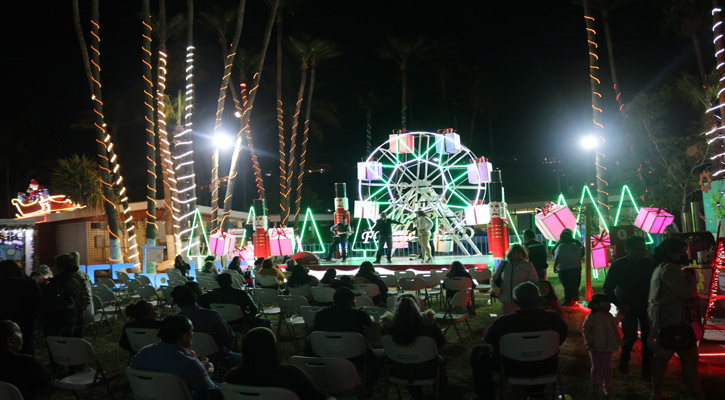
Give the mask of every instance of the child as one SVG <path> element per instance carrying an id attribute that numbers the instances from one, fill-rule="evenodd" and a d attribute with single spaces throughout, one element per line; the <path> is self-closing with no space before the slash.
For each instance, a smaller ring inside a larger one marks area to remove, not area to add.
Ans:
<path id="1" fill-rule="evenodd" d="M 540 280 L 538 284 L 540 292 L 540 307 L 545 310 L 552 310 L 556 312 L 561 315 L 561 308 L 558 302 L 558 299 L 552 286 L 549 281 L 545 280 Z"/>
<path id="2" fill-rule="evenodd" d="M 621 336 L 616 325 L 616 321 L 609 311 L 611 306 L 609 297 L 603 294 L 595 294 L 589 303 L 589 307 L 592 311 L 587 316 L 584 321 L 582 329 L 585 344 L 589 352 L 592 365 L 591 370 L 591 376 L 593 383 L 602 385 L 605 396 L 611 394 L 612 386 L 612 353 L 617 350 L 621 344 Z"/>

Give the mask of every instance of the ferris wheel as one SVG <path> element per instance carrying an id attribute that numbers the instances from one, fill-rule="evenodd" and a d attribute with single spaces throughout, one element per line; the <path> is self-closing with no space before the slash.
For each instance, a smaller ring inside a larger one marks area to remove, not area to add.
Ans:
<path id="1" fill-rule="evenodd" d="M 485 202 L 487 188 L 486 179 L 470 175 L 470 165 L 474 165 L 479 159 L 467 148 L 461 144 L 458 135 L 454 133 L 408 132 L 394 135 L 374 150 L 358 168 L 358 196 L 361 203 L 374 204 L 377 212 L 366 216 L 371 219 L 383 212 L 389 217 L 403 223 L 397 228 L 406 231 L 414 230 L 414 212 L 424 210 L 436 223 L 436 230 L 433 234 L 451 241 L 465 254 L 482 254 L 472 241 L 473 229 L 465 224 L 464 211 L 467 207 Z M 478 174 L 478 170 L 474 169 L 473 175 Z"/>

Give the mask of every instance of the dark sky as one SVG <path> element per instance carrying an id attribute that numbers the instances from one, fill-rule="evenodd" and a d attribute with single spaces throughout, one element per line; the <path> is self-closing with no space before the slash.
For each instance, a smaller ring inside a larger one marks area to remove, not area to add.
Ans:
<path id="1" fill-rule="evenodd" d="M 485 155 L 502 168 L 507 194 L 514 200 L 526 198 L 528 182 L 506 180 L 507 176 L 525 176 L 505 168 L 536 171 L 531 177 L 547 184 L 555 194 L 555 174 L 541 165 L 544 156 L 561 158 L 571 186 L 579 186 L 592 162 L 579 150 L 577 138 L 590 129 L 591 116 L 587 50 L 582 9 L 563 0 L 510 2 L 476 1 L 367 1 L 361 2 L 308 0 L 285 20 L 285 34 L 294 35 L 305 33 L 336 42 L 343 55 L 319 65 L 314 104 L 333 110 L 340 127 L 320 122 L 322 135 L 311 138 L 309 167 L 326 167 L 327 174 L 310 176 L 310 199 L 318 198 L 331 207 L 333 182 L 348 182 L 348 197 L 355 197 L 355 162 L 365 155 L 365 115 L 354 97 L 373 89 L 389 101 L 373 115 L 374 147 L 400 126 L 400 84 L 396 64 L 377 55 L 388 36 L 422 37 L 443 47 L 432 58 L 410 65 L 411 112 L 409 130 L 429 130 L 456 127 L 464 144 L 477 155 Z M 85 127 L 92 109 L 72 20 L 71 1 L 52 1 L 39 5 L 32 2 L 12 2 L 6 15 L 5 36 L 5 102 L 1 128 L 5 147 L 2 179 L 6 202 L 18 191 L 24 191 L 30 177 L 48 183 L 48 170 L 58 158 L 74 153 L 96 154 L 93 132 Z M 105 108 L 132 201 L 143 200 L 145 160 L 141 79 L 140 2 L 101 1 L 101 61 Z M 637 93 L 655 89 L 685 69 L 695 72 L 691 42 L 678 38 L 663 27 L 660 11 L 645 1 L 635 1 L 613 12 L 611 17 L 617 68 L 626 101 Z M 222 66 L 218 40 L 198 22 L 195 27 L 198 64 L 196 131 L 197 174 L 208 181 L 211 148 L 204 136 L 211 133 Z M 276 171 L 276 133 L 274 129 L 274 35 L 263 74 L 262 86 L 252 116 L 253 128 L 264 171 Z M 480 113 L 471 132 L 470 82 L 467 71 L 476 66 L 486 69 L 497 111 L 489 126 L 486 115 Z M 268 11 L 262 2 L 250 0 L 240 47 L 257 51 Z M 169 40 L 169 92 L 174 94 L 182 87 L 183 35 Z M 600 27 L 600 44 L 602 91 L 605 97 L 605 122 L 615 114 L 603 32 Z M 247 208 L 253 193 L 247 152 L 239 165 L 246 180 L 236 193 L 235 209 Z M 299 66 L 287 52 L 284 58 L 286 98 L 291 101 L 299 81 Z M 236 1 L 197 1 L 196 12 L 209 11 L 212 4 L 235 7 Z M 168 0 L 169 18 L 185 11 L 185 1 Z M 711 38 L 703 31 L 704 58 L 712 68 Z M 442 89 L 438 71 L 445 67 L 452 72 L 445 93 Z M 86 35 L 90 1 L 80 0 Z M 272 176 L 265 182 L 271 193 L 278 189 Z M 225 124 L 235 133 L 237 128 L 231 120 Z M 228 157 L 222 159 L 223 170 L 228 168 Z M 154 14 L 159 2 L 151 1 Z"/>

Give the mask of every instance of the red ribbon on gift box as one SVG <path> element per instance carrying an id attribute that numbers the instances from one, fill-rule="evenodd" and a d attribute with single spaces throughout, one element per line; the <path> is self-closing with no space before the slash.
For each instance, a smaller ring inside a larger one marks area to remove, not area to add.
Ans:
<path id="1" fill-rule="evenodd" d="M 282 251 L 281 244 L 279 237 L 282 237 L 286 239 L 289 239 L 286 234 L 284 230 L 287 227 L 283 225 L 281 228 L 271 228 L 272 232 L 277 234 L 277 238 L 276 241 L 278 245 L 278 249 L 281 256 Z M 271 240 L 271 236 L 270 234 L 270 238 Z"/>
<path id="2" fill-rule="evenodd" d="M 563 222 L 559 216 L 554 212 L 551 210 L 557 205 L 549 202 L 546 202 L 544 207 L 542 207 L 538 209 L 544 217 L 550 214 L 554 216 L 561 225 L 566 228 L 565 224 Z"/>
<path id="3" fill-rule="evenodd" d="M 591 247 L 594 248 L 598 248 L 599 244 L 602 247 L 607 246 L 610 241 L 609 235 L 606 231 L 600 235 L 592 235 L 591 238 Z"/>

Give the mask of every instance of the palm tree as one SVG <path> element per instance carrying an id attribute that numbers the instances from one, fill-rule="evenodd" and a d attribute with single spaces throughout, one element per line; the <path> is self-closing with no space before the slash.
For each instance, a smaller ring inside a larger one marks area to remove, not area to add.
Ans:
<path id="1" fill-rule="evenodd" d="M 109 167 L 109 158 L 107 149 L 110 141 L 105 129 L 106 125 L 104 120 L 103 111 L 102 92 L 100 82 L 100 37 L 99 0 L 93 0 L 91 7 L 91 48 L 94 50 L 90 58 L 80 24 L 78 1 L 74 0 L 73 7 L 74 21 L 83 59 L 88 61 L 89 68 L 86 69 L 87 77 L 91 85 L 92 101 L 94 112 L 94 122 L 99 160 L 100 175 L 99 179 L 102 186 L 103 204 L 108 224 L 109 238 L 109 259 L 113 262 L 122 262 L 122 257 L 119 234 L 119 230 L 116 207 L 112 200 L 114 196 L 111 180 L 111 171 Z M 92 62 L 93 68 L 89 67 Z"/>
<path id="2" fill-rule="evenodd" d="M 299 39 L 290 36 L 289 41 L 290 49 L 300 62 L 300 82 L 295 109 L 292 119 L 289 154 L 288 157 L 286 175 L 286 191 L 284 197 L 280 199 L 280 208 L 281 222 L 284 226 L 290 215 L 290 200 L 292 185 L 293 172 L 295 168 L 295 159 L 297 151 L 296 145 L 299 120 L 307 79 L 307 75 L 312 54 L 311 40 L 306 37 Z"/>
<path id="3" fill-rule="evenodd" d="M 228 218 L 231 212 L 234 187 L 237 175 L 236 168 L 238 157 L 242 147 L 242 137 L 244 135 L 248 143 L 248 147 L 253 148 L 252 142 L 251 131 L 249 127 L 251 117 L 251 113 L 261 79 L 264 62 L 276 16 L 279 0 L 273 0 L 271 5 L 270 16 L 268 20 L 263 40 L 259 61 L 250 93 L 248 106 L 244 109 L 241 119 L 242 128 L 238 133 L 230 167 L 226 198 L 224 201 L 224 212 L 222 221 L 222 225 Z M 257 184 L 261 185 L 262 181 Z M 263 190 L 263 186 L 260 186 Z"/>
<path id="4" fill-rule="evenodd" d="M 100 176 L 96 163 L 85 155 L 74 154 L 65 158 L 61 158 L 57 160 L 57 166 L 52 169 L 51 176 L 51 184 L 54 190 L 65 194 L 76 203 L 92 208 L 99 208 L 103 202 L 103 191 L 99 182 Z"/>
<path id="5" fill-rule="evenodd" d="M 368 155 L 372 152 L 372 117 L 373 111 L 388 101 L 379 96 L 374 90 L 371 90 L 362 96 L 360 95 L 355 96 L 360 107 L 364 110 L 366 119 L 366 141 L 365 154 Z"/>
<path id="6" fill-rule="evenodd" d="M 712 3 L 704 0 L 669 0 L 663 5 L 663 9 L 665 16 L 665 25 L 674 31 L 679 37 L 691 39 L 694 48 L 697 61 L 700 80 L 702 85 L 706 84 L 707 75 L 703 59 L 701 48 L 699 41 L 699 34 L 703 31 L 709 28 L 712 22 L 709 11 L 711 7 Z"/>
<path id="7" fill-rule="evenodd" d="M 330 41 L 317 39 L 312 41 L 311 46 L 310 71 L 310 81 L 306 105 L 303 134 L 300 156 L 300 162 L 298 172 L 294 214 L 293 220 L 296 228 L 297 223 L 297 219 L 300 209 L 300 205 L 307 152 L 307 145 L 309 138 L 310 118 L 317 66 L 320 62 L 337 56 L 341 53 L 338 47 Z"/>
<path id="8" fill-rule="evenodd" d="M 489 147 L 487 153 L 489 157 L 494 154 L 493 147 L 493 140 L 494 136 L 493 127 L 493 120 L 497 117 L 500 107 L 500 92 L 496 80 L 486 68 L 481 66 L 475 66 L 464 71 L 467 79 L 466 83 L 470 91 L 469 98 L 472 112 L 469 129 L 469 143 L 473 145 L 476 134 L 476 121 L 478 115 L 483 114 L 486 118 L 488 127 Z"/>
<path id="9" fill-rule="evenodd" d="M 217 104 L 216 116 L 214 130 L 214 135 L 218 134 L 221 127 L 225 102 L 234 59 L 239 42 L 244 21 L 244 16 L 246 4 L 246 0 L 240 0 L 237 12 L 236 27 L 232 37 L 232 42 L 229 49 L 226 53 L 224 69 L 221 82 Z M 216 231 L 219 226 L 218 216 L 219 206 L 219 178 L 218 174 L 219 162 L 219 149 L 215 148 L 212 158 L 211 182 L 212 186 L 211 192 L 212 198 L 211 206 L 212 210 L 210 231 Z"/>
<path id="10" fill-rule="evenodd" d="M 401 128 L 403 131 L 407 130 L 408 98 L 408 73 L 411 62 L 415 61 L 419 61 L 429 56 L 431 47 L 426 44 L 426 39 L 422 37 L 414 39 L 405 39 L 392 37 L 388 37 L 387 42 L 385 46 L 379 54 L 384 58 L 392 60 L 398 65 L 400 71 L 401 85 Z"/>
<path id="11" fill-rule="evenodd" d="M 156 233 L 157 229 L 156 222 L 156 182 L 157 178 L 156 171 L 156 140 L 154 118 L 153 76 L 151 64 L 151 34 L 152 29 L 150 23 L 150 0 L 143 0 L 141 20 L 143 26 L 142 43 L 142 59 L 143 71 L 146 139 L 147 177 L 146 196 L 147 200 L 146 231 L 146 245 L 151 246 L 155 246 L 156 242 Z"/>

